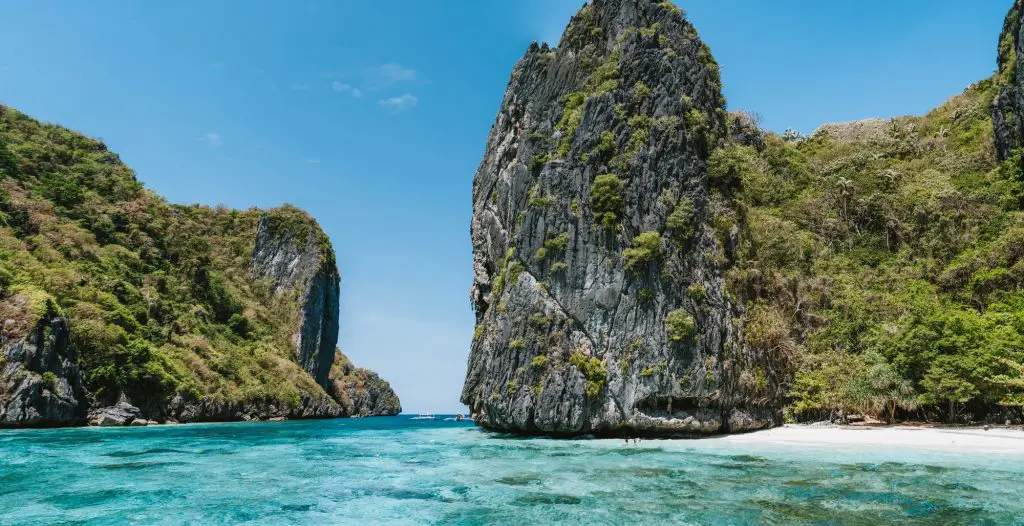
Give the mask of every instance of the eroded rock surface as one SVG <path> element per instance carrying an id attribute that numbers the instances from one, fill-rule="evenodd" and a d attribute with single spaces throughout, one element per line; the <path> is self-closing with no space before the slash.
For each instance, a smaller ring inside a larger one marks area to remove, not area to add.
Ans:
<path id="1" fill-rule="evenodd" d="M 303 214 L 287 209 L 278 209 L 260 218 L 252 260 L 253 276 L 257 279 L 271 279 L 276 295 L 296 294 L 299 310 L 298 330 L 294 336 L 297 362 L 325 389 L 328 385 L 328 375 L 333 363 L 339 328 L 339 307 L 340 279 L 330 242 L 317 224 Z"/>
<path id="2" fill-rule="evenodd" d="M 49 309 L 31 328 L 27 334 L 18 334 L 16 320 L 9 318 L 0 334 L 0 427 L 53 426 L 77 425 L 84 422 L 88 404 L 81 374 L 74 361 L 75 357 L 74 348 L 70 341 L 68 324 L 65 318 L 57 316 L 53 310 Z M 4 313 L 20 312 L 22 318 L 35 316 L 26 307 L 23 297 L 15 296 L 4 301 Z"/>
<path id="3" fill-rule="evenodd" d="M 1024 110 L 1024 75 L 1020 64 L 1024 58 L 1024 50 L 1021 45 L 1024 41 L 1024 1 L 1016 0 L 1006 18 L 999 42 L 997 82 L 1003 84 L 993 104 L 992 109 L 996 148 L 1001 161 L 1009 158 L 1013 152 L 1024 144 L 1024 121 L 1021 117 Z"/>
<path id="4" fill-rule="evenodd" d="M 331 386 L 328 390 L 344 409 L 347 415 L 364 417 L 369 416 L 393 416 L 399 414 L 402 410 L 400 401 L 388 382 L 384 380 L 375 372 L 365 369 L 355 367 L 344 355 L 338 352 L 330 376 Z"/>
<path id="5" fill-rule="evenodd" d="M 492 429 L 559 435 L 590 433 L 698 434 L 762 428 L 779 421 L 775 408 L 751 410 L 723 384 L 722 365 L 727 348 L 737 344 L 718 264 L 719 254 L 708 223 L 707 159 L 713 143 L 727 131 L 717 63 L 674 4 L 649 0 L 595 0 L 574 16 L 557 49 L 534 45 L 516 65 L 474 182 L 472 232 L 475 278 L 470 294 L 478 319 L 462 398 L 482 425 Z"/>
<path id="6" fill-rule="evenodd" d="M 115 405 L 97 408 L 89 413 L 88 421 L 90 425 L 104 427 L 124 426 L 133 425 L 138 421 L 140 426 L 145 421 L 147 426 L 149 422 L 140 417 L 141 410 L 122 397 Z"/>

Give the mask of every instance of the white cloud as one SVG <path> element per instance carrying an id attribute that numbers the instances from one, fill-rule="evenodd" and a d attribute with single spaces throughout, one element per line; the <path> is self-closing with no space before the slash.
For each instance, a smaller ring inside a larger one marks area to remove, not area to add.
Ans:
<path id="1" fill-rule="evenodd" d="M 384 108 L 395 113 L 411 109 L 417 106 L 419 101 L 418 97 L 410 93 L 406 93 L 400 96 L 387 98 L 379 100 L 379 105 Z"/>
<path id="2" fill-rule="evenodd" d="M 307 164 L 320 164 L 321 160 L 318 158 L 307 158 L 306 161 Z"/>
<path id="3" fill-rule="evenodd" d="M 404 67 L 399 64 L 393 63 L 388 63 L 372 68 L 368 71 L 368 75 L 376 85 L 384 87 L 403 82 L 415 82 L 418 78 L 418 73 L 413 69 Z"/>
<path id="4" fill-rule="evenodd" d="M 332 84 L 333 91 L 341 93 L 346 93 L 351 95 L 352 97 L 357 98 L 361 97 L 363 93 L 360 89 L 348 84 L 343 83 L 339 81 L 334 81 Z"/>
<path id="5" fill-rule="evenodd" d="M 218 147 L 222 145 L 222 139 L 219 134 L 210 132 L 205 134 L 197 139 L 198 140 L 205 142 L 211 146 Z"/>

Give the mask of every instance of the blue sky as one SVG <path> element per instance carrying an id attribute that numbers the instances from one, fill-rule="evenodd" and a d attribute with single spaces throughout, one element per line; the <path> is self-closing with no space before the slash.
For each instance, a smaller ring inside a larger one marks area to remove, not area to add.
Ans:
<path id="1" fill-rule="evenodd" d="M 408 412 L 464 411 L 458 402 L 473 325 L 468 289 L 472 278 L 469 230 L 471 183 L 512 67 L 532 40 L 555 42 L 582 0 L 395 2 L 320 1 L 174 2 L 0 1 L 0 102 L 103 139 L 133 167 L 146 185 L 174 202 L 269 207 L 288 201 L 314 214 L 334 241 L 342 274 L 342 326 L 339 346 L 359 365 L 375 369 L 392 382 Z M 694 0 L 681 3 L 720 63 L 730 108 L 759 112 L 767 129 L 813 131 L 820 123 L 924 112 L 994 71 L 997 37 L 1011 0 L 835 0 Z"/>

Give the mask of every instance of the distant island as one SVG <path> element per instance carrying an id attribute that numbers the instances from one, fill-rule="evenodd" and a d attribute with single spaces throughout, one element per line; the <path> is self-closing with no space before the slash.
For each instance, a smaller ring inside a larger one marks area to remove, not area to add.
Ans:
<path id="1" fill-rule="evenodd" d="M 145 425 L 158 423 L 393 415 L 402 411 L 398 397 L 376 373 L 355 367 L 336 347 L 339 327 L 339 277 L 332 245 L 315 220 L 296 207 L 241 211 L 217 207 L 172 205 L 144 187 L 128 167 L 102 143 L 58 126 L 39 123 L 12 108 L 0 108 L 0 427 L 92 425 Z"/>
<path id="2" fill-rule="evenodd" d="M 810 136 L 762 131 L 753 115 L 727 112 L 716 61 L 678 6 L 658 0 L 594 0 L 573 16 L 557 48 L 533 44 L 514 69 L 473 187 L 474 303 L 477 323 L 462 400 L 486 429 L 568 437 L 582 434 L 683 436 L 748 431 L 794 422 L 872 417 L 890 422 L 909 419 L 954 423 L 973 421 L 1021 423 L 1024 403 L 1024 182 L 1024 87 L 1021 1 L 1014 2 L 999 40 L 998 71 L 924 116 L 826 125 Z"/>

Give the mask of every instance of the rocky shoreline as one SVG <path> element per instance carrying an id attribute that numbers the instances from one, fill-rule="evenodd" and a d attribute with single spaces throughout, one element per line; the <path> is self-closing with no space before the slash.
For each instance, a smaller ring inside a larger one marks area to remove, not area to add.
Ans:
<path id="1" fill-rule="evenodd" d="M 0 333 L 0 428 L 99 426 L 146 426 L 155 424 L 339 418 L 398 415 L 401 411 L 400 401 L 387 383 L 374 373 L 354 367 L 340 352 L 336 354 L 337 365 L 328 376 L 328 391 L 317 397 L 304 392 L 296 403 L 269 398 L 251 401 L 196 400 L 182 395 L 174 396 L 166 406 L 145 411 L 132 403 L 123 393 L 109 406 L 95 400 L 86 389 L 81 372 L 74 362 L 75 354 L 70 338 L 70 326 L 67 319 L 49 311 L 25 337 L 9 344 Z"/>

